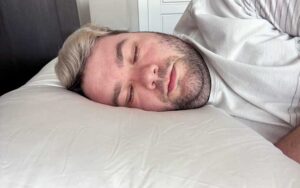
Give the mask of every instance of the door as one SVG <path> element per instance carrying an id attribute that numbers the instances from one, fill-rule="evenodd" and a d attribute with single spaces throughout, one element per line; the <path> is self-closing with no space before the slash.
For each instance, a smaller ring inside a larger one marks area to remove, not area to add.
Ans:
<path id="1" fill-rule="evenodd" d="M 173 33 L 174 28 L 184 11 L 190 1 L 191 0 L 140 0 L 138 1 L 139 5 L 139 27 L 140 31 L 154 31 L 168 33 L 170 34 Z"/>

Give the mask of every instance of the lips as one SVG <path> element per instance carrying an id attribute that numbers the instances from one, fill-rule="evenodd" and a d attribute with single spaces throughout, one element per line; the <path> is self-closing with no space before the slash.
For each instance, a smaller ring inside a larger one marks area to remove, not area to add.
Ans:
<path id="1" fill-rule="evenodd" d="M 168 93 L 169 95 L 172 91 L 173 90 L 174 90 L 176 82 L 176 71 L 174 67 L 175 66 L 173 66 L 171 71 L 169 80 L 168 89 Z"/>

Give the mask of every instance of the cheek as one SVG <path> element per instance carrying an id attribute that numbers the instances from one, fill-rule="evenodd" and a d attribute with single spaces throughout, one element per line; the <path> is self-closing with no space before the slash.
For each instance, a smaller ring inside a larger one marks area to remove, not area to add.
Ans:
<path id="1" fill-rule="evenodd" d="M 170 56 L 171 56 L 170 52 L 167 50 L 166 49 L 168 48 L 163 48 L 155 43 L 150 43 L 152 44 L 146 44 L 148 45 L 144 48 L 147 50 L 141 51 L 141 52 L 140 56 L 143 57 L 143 61 L 149 63 L 153 63 L 160 64 L 162 62 Z"/>

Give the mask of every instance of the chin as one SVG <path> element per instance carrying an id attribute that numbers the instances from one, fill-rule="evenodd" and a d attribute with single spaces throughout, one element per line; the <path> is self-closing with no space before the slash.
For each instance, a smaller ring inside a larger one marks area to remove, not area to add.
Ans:
<path id="1" fill-rule="evenodd" d="M 194 74 L 186 74 L 185 78 L 181 81 L 181 94 L 176 100 L 174 104 L 176 105 L 176 109 L 178 110 L 191 109 L 198 108 L 204 105 L 201 99 L 202 83 L 201 75 L 198 74 L 194 72 Z"/>

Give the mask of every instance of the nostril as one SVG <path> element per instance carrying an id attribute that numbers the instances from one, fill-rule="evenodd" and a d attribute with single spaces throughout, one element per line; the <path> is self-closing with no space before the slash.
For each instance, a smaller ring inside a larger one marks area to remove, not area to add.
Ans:
<path id="1" fill-rule="evenodd" d="M 157 74 L 158 68 L 157 66 L 153 65 L 154 66 L 153 69 L 153 73 L 156 74 Z"/>
<path id="2" fill-rule="evenodd" d="M 152 87 L 155 88 L 156 86 L 155 82 L 153 80 L 152 85 Z"/>

